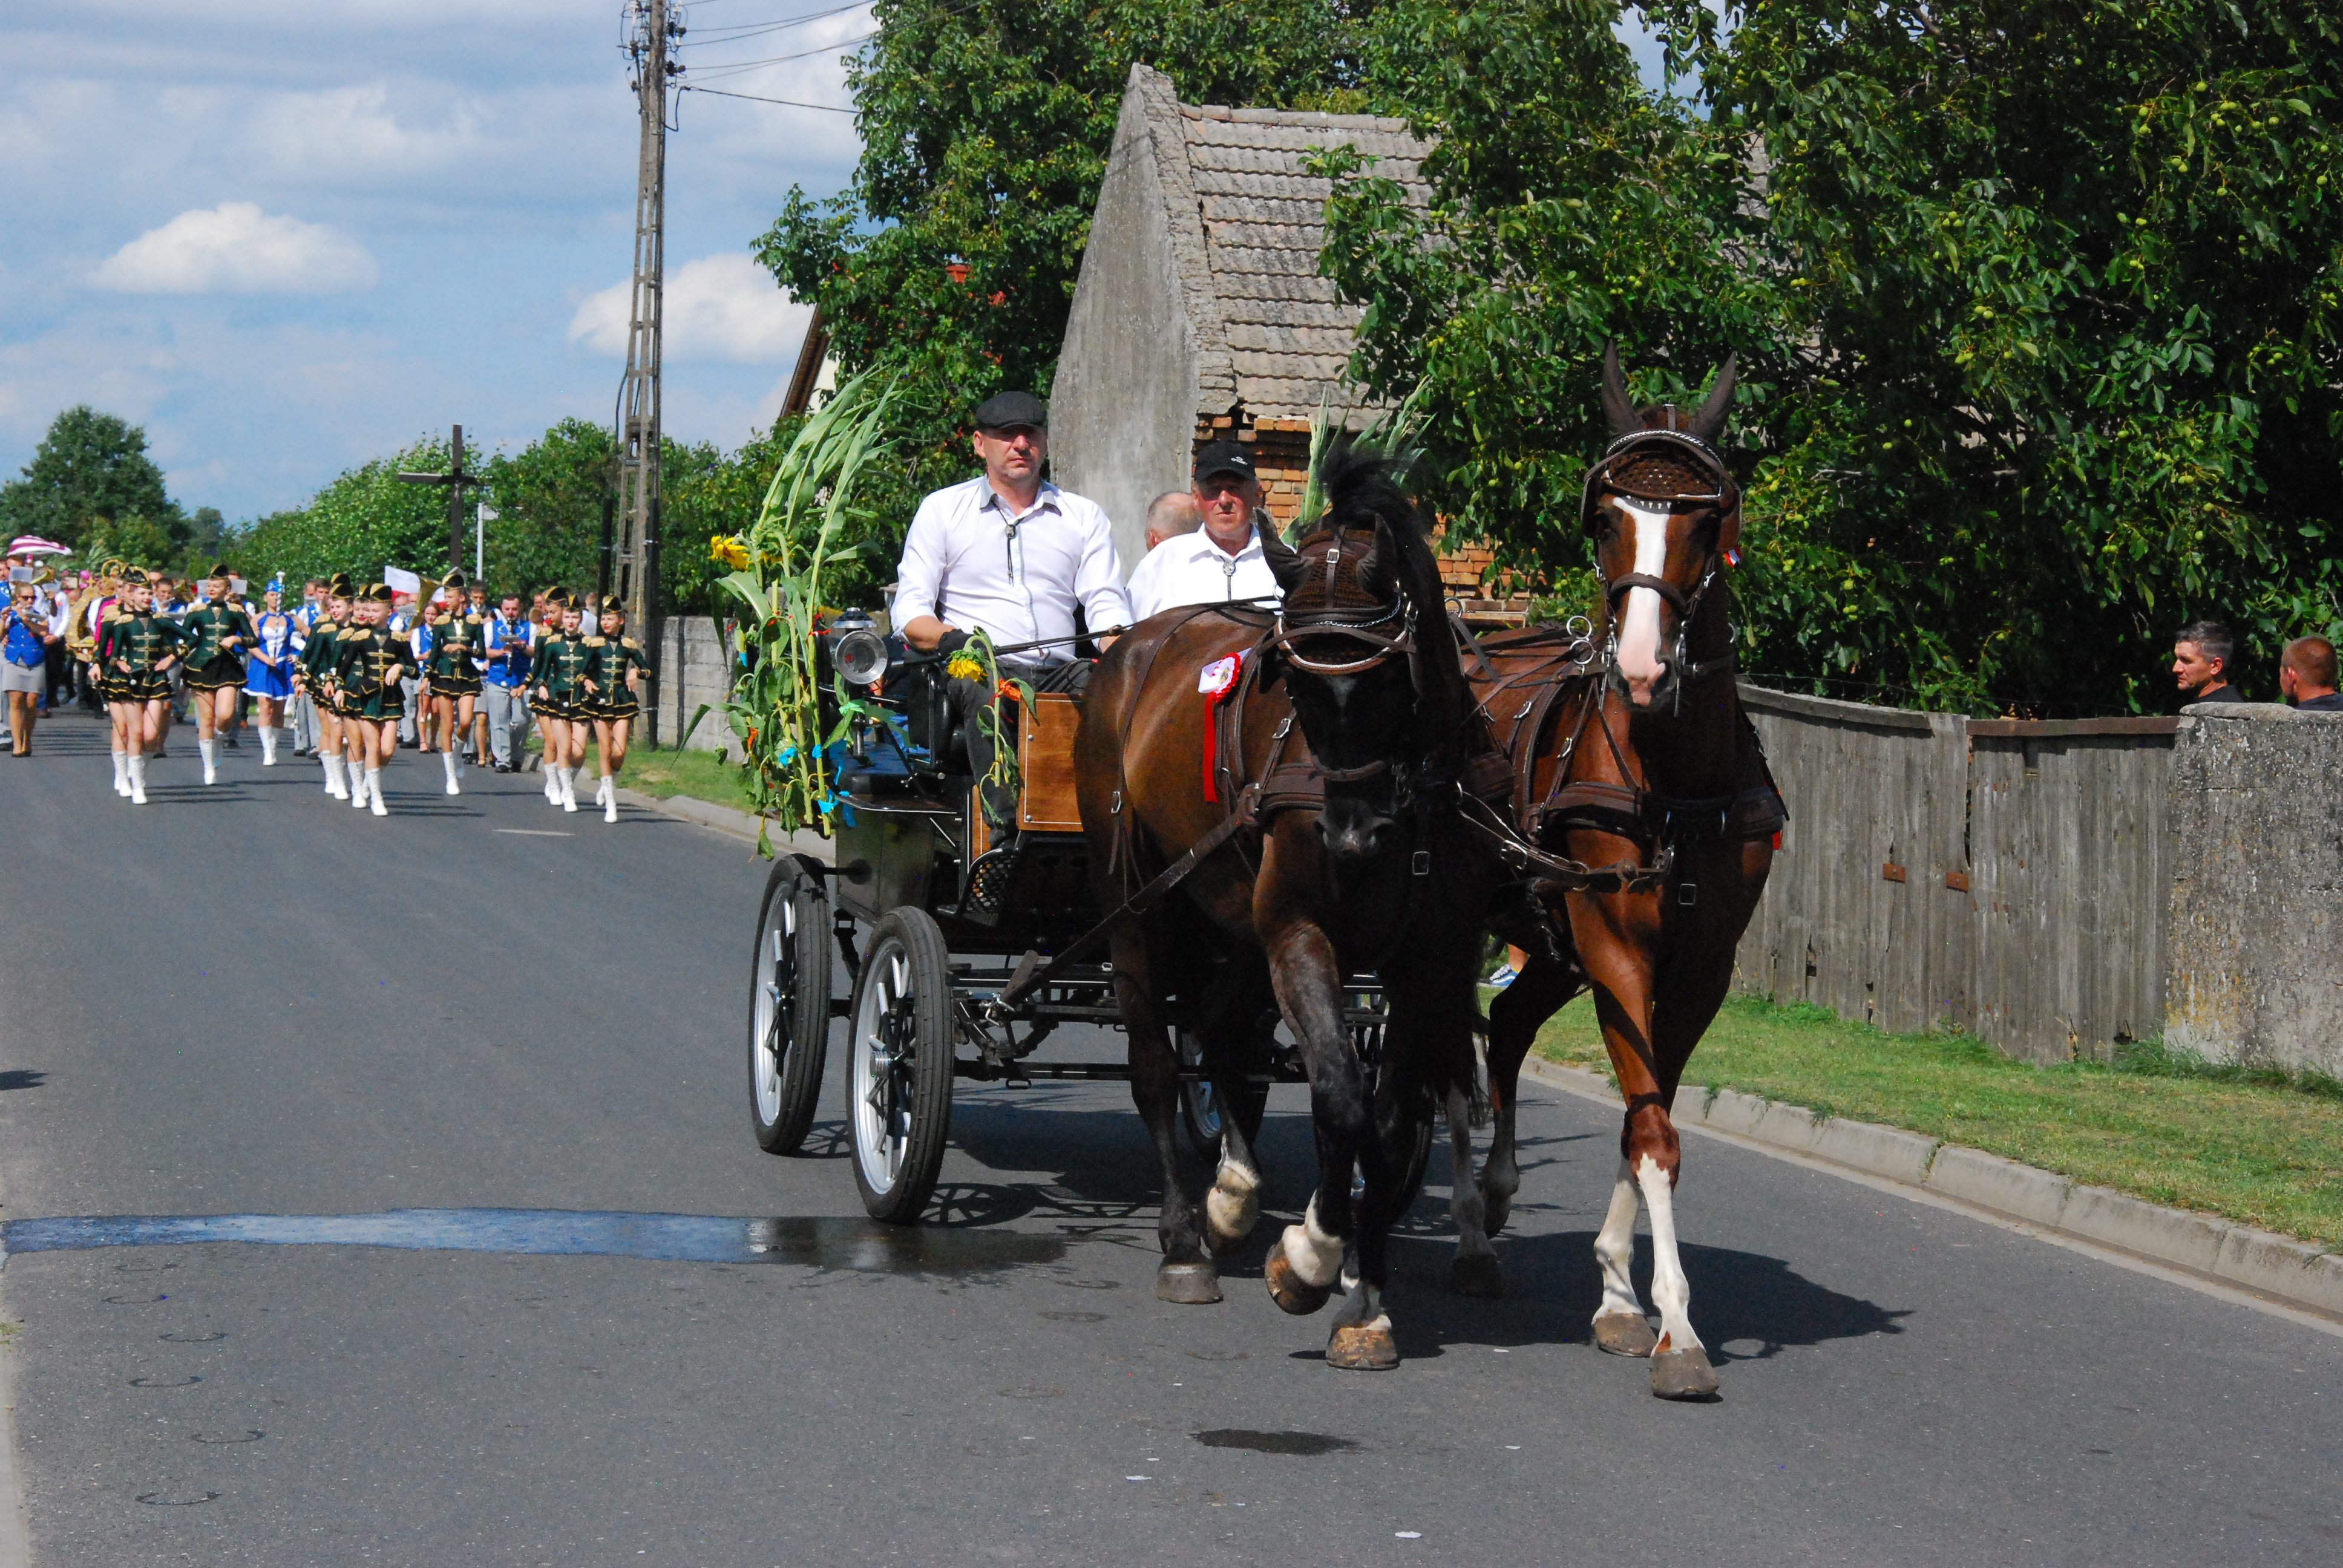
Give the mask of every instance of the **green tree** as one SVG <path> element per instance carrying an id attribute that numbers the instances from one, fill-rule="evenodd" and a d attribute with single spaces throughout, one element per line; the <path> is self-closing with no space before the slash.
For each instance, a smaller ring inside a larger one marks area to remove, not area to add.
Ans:
<path id="1" fill-rule="evenodd" d="M 615 441 L 608 427 L 571 417 L 559 421 L 516 454 L 497 453 L 488 463 L 488 502 L 499 515 L 485 529 L 486 578 L 500 590 L 527 592 L 556 584 L 590 592 L 598 586 L 603 507 L 615 484 Z"/>
<path id="2" fill-rule="evenodd" d="M 1917 698 L 1980 710 L 2076 711 L 2166 705 L 2161 670 L 2173 626 L 2197 614 L 2232 620 L 2264 660 L 2283 637 L 2336 621 L 2343 579 L 2328 539 L 2343 518 L 2343 371 L 2335 331 L 2343 300 L 2343 162 L 2335 121 L 2343 61 L 2339 7 L 2203 0 L 1862 5 L 1823 0 L 1748 4 L 1718 19 L 1689 0 L 1654 5 L 1697 99 L 1652 93 L 1611 67 L 1572 75 L 1566 63 L 1602 55 L 1614 12 L 1564 0 L 1405 1 L 1378 39 L 1377 80 L 1394 95 L 1403 74 L 1420 128 L 1440 136 L 1430 211 L 1412 214 L 1366 170 L 1335 201 L 1326 266 L 1370 310 L 1356 367 L 1385 392 L 1426 379 L 1434 483 L 1469 528 L 1550 568 L 1577 568 L 1575 474 L 1600 443 L 1589 407 L 1601 343 L 1615 337 L 1650 396 L 1694 387 L 1727 347 L 1741 348 L 1749 381 L 1735 429 L 1748 490 L 1745 667 L 1824 683 L 1841 694 Z M 1599 127 L 1574 141 L 1540 133 L 1574 118 Z"/>
<path id="3" fill-rule="evenodd" d="M 869 492 L 869 504 L 901 529 L 920 493 L 974 471 L 963 426 L 969 409 L 994 391 L 1015 387 L 1048 394 L 1130 65 L 1140 60 L 1167 71 L 1188 101 L 1260 106 L 1356 106 L 1356 42 L 1371 0 L 878 0 L 875 38 L 849 68 L 865 150 L 849 191 L 818 203 L 795 186 L 757 254 L 796 298 L 819 305 L 842 369 L 850 374 L 885 361 L 905 375 L 893 482 Z"/>
<path id="4" fill-rule="evenodd" d="M 145 429 L 122 418 L 79 405 L 56 415 L 21 477 L 0 487 L 0 524 L 11 536 L 28 531 L 78 549 L 94 528 L 137 518 L 157 528 L 171 541 L 170 556 L 187 540 L 189 528 L 178 505 L 167 497 L 163 473 L 147 454 Z"/>

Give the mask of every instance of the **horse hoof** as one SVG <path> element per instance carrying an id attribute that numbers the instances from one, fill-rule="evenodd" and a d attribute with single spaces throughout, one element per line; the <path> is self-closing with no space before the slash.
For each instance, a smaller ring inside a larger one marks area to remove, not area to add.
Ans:
<path id="1" fill-rule="evenodd" d="M 1264 1268 L 1264 1280 L 1272 1300 L 1282 1311 L 1291 1315 L 1310 1315 L 1323 1307 L 1331 1296 L 1331 1288 L 1311 1285 L 1300 1276 L 1286 1259 L 1282 1247 L 1272 1249 Z"/>
<path id="2" fill-rule="evenodd" d="M 1703 1349 L 1696 1346 L 1688 1349 L 1659 1351 L 1652 1356 L 1652 1392 L 1656 1398 L 1677 1401 L 1704 1401 L 1716 1399 L 1720 1383 Z"/>
<path id="3" fill-rule="evenodd" d="M 1387 1320 L 1366 1325 L 1337 1325 L 1331 1334 L 1325 1359 L 1329 1365 L 1341 1370 L 1391 1370 L 1398 1367 L 1401 1359 Z"/>
<path id="4" fill-rule="evenodd" d="M 1166 1261 L 1158 1270 L 1156 1292 L 1159 1301 L 1182 1304 L 1209 1304 L 1222 1301 L 1222 1295 L 1216 1268 L 1209 1262 L 1191 1262 L 1178 1263 Z"/>
<path id="5" fill-rule="evenodd" d="M 1647 1319 L 1639 1313 L 1614 1312 L 1598 1316 L 1594 1322 L 1594 1336 L 1596 1346 L 1608 1354 L 1640 1358 L 1652 1356 L 1657 1345 L 1657 1336 Z"/>
<path id="6" fill-rule="evenodd" d="M 1459 1254 L 1453 1260 L 1449 1284 L 1450 1293 L 1467 1298 L 1493 1300 L 1503 1299 L 1504 1292 L 1503 1272 L 1499 1259 L 1493 1253 L 1484 1252 L 1473 1254 Z"/>

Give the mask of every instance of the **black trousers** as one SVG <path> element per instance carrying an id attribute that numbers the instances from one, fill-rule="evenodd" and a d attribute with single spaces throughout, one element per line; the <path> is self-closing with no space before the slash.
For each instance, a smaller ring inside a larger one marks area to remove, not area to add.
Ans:
<path id="1" fill-rule="evenodd" d="M 976 716 L 991 702 L 991 692 L 981 679 L 954 678 L 948 682 L 947 695 L 958 717 L 973 777 L 978 780 L 985 818 L 991 827 L 999 829 L 1014 827 L 1016 801 L 1013 791 L 984 789 L 982 782 L 993 765 L 995 749 L 992 739 Z M 1094 668 L 1093 661 L 1080 658 L 1042 665 L 1001 659 L 997 666 L 1003 679 L 1023 681 L 1037 692 L 1079 693 L 1086 689 Z"/>

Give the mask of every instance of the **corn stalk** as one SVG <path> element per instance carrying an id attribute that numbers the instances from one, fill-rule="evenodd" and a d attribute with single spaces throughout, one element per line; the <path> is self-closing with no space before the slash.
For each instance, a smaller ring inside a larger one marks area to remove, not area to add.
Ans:
<path id="1" fill-rule="evenodd" d="M 1290 544 L 1309 535 L 1328 504 L 1320 477 L 1320 464 L 1328 446 L 1344 429 L 1343 421 L 1333 413 L 1331 388 L 1324 391 L 1312 422 L 1305 489 L 1294 520 L 1285 532 Z M 1426 385 L 1421 382 L 1399 406 L 1380 410 L 1352 439 L 1353 448 L 1384 453 L 1405 463 L 1411 460 L 1425 419 L 1418 405 Z"/>
<path id="2" fill-rule="evenodd" d="M 900 395 L 895 377 L 869 370 L 847 382 L 808 419 L 779 465 L 753 524 L 740 534 L 711 538 L 711 557 L 734 568 L 715 586 L 734 608 L 727 637 L 736 672 L 727 700 L 695 712 L 693 727 L 711 710 L 720 714 L 737 739 L 753 809 L 760 818 L 759 853 L 771 855 L 763 823 L 777 822 L 786 833 L 809 827 L 829 837 L 838 803 L 823 752 L 867 708 L 835 683 L 840 720 L 823 732 L 816 650 L 823 619 L 833 613 L 821 600 L 825 572 L 843 559 L 858 477 L 887 450 L 887 426 Z"/>

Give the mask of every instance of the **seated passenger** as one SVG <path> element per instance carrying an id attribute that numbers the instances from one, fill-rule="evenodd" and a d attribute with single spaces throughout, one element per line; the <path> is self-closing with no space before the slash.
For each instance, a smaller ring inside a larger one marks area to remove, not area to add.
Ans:
<path id="1" fill-rule="evenodd" d="M 1139 566 L 1127 588 L 1136 619 L 1143 619 L 1175 607 L 1230 600 L 1259 599 L 1272 606 L 1282 595 L 1264 558 L 1256 525 L 1274 527 L 1262 509 L 1262 494 L 1250 453 L 1234 442 L 1215 442 L 1197 453 L 1192 497 L 1202 527 L 1166 538 Z M 1157 528 L 1157 512 L 1167 496 L 1150 510 L 1151 532 Z"/>
<path id="2" fill-rule="evenodd" d="M 1046 408 L 1030 393 L 1007 391 L 986 401 L 974 411 L 974 449 L 985 470 L 978 477 L 932 492 L 918 507 L 905 542 L 891 618 L 909 645 L 920 652 L 954 652 L 980 629 L 997 648 L 1018 650 L 999 661 L 1002 677 L 1025 680 L 1037 691 L 1079 692 L 1087 685 L 1092 665 L 1074 654 L 1076 607 L 1102 647 L 1132 620 L 1108 519 L 1101 507 L 1041 477 L 1047 449 Z M 993 762 L 993 741 L 974 719 L 993 695 L 982 679 L 953 678 L 948 688 L 965 735 L 971 771 L 981 782 Z M 1014 792 L 989 788 L 980 792 L 986 821 L 997 830 L 1015 830 Z"/>

